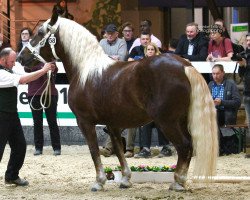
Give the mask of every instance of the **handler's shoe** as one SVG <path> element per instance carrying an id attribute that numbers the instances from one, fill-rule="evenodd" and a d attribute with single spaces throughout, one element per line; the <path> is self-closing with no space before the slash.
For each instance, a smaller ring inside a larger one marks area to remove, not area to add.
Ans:
<path id="1" fill-rule="evenodd" d="M 15 180 L 5 180 L 5 184 L 8 185 L 25 186 L 28 186 L 29 184 L 30 183 L 26 180 L 24 179 L 18 178 Z"/>
<path id="2" fill-rule="evenodd" d="M 246 158 L 250 158 L 250 154 L 246 154 L 245 157 Z"/>
<path id="3" fill-rule="evenodd" d="M 42 150 L 36 149 L 34 153 L 34 156 L 41 155 L 42 155 Z"/>

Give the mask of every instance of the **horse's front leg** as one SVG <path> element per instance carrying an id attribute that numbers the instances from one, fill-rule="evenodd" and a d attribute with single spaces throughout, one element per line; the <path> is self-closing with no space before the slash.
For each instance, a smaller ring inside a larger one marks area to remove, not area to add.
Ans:
<path id="1" fill-rule="evenodd" d="M 91 124 L 89 124 L 80 120 L 78 120 L 78 124 L 87 142 L 91 155 L 93 161 L 95 166 L 96 172 L 96 181 L 92 187 L 91 190 L 94 191 L 99 191 L 103 189 L 103 185 L 104 185 L 107 179 L 103 167 L 100 156 L 99 152 L 99 148 L 98 143 L 97 136 L 95 128 L 95 125 Z"/>
<path id="2" fill-rule="evenodd" d="M 122 170 L 122 179 L 120 184 L 120 188 L 128 188 L 132 186 L 132 185 L 130 181 L 131 175 L 131 171 L 125 158 L 124 153 L 124 149 L 121 136 L 121 130 L 117 128 L 113 128 L 109 127 L 108 128 L 110 131 L 110 135 L 112 143 L 113 144 L 116 155 L 118 157 Z"/>

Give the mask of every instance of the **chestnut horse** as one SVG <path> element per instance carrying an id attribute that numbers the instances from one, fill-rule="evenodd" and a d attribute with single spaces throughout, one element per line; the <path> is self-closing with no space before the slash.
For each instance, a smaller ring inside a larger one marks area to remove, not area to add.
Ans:
<path id="1" fill-rule="evenodd" d="M 95 37 L 82 26 L 73 21 L 59 17 L 54 13 L 52 18 L 43 23 L 31 41 L 29 46 L 22 50 L 18 57 L 18 61 L 25 66 L 34 66 L 38 60 L 44 62 L 53 62 L 58 56 L 63 63 L 69 82 L 69 105 L 77 120 L 78 125 L 86 139 L 96 170 L 96 181 L 92 187 L 92 191 L 102 190 L 106 180 L 104 169 L 101 160 L 95 128 L 95 124 L 103 124 L 107 125 L 114 148 L 122 169 L 122 180 L 120 184 L 120 188 L 126 188 L 131 186 L 130 178 L 132 173 L 124 156 L 121 136 L 121 129 L 136 127 L 154 121 L 166 137 L 172 142 L 178 153 L 177 167 L 174 176 L 175 182 L 170 185 L 170 189 L 177 190 L 185 190 L 188 170 L 193 153 L 196 160 L 193 174 L 200 177 L 204 176 L 209 179 L 215 172 L 218 147 L 216 114 L 213 101 L 206 83 L 200 74 L 185 60 L 175 55 L 165 54 L 155 57 L 145 58 L 140 61 L 126 62 L 115 61 L 106 55 Z"/>

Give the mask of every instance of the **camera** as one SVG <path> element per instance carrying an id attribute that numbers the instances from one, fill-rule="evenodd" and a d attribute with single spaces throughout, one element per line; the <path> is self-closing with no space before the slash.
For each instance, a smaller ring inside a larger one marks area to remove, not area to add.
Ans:
<path id="1" fill-rule="evenodd" d="M 232 57 L 231 58 L 232 61 L 242 61 L 243 58 L 247 60 L 250 54 L 248 54 L 244 51 L 241 52 L 236 54 L 234 53 Z"/>

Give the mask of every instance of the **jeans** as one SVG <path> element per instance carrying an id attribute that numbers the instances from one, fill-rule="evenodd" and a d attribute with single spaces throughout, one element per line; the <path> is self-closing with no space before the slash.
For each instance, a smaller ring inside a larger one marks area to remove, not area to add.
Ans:
<path id="1" fill-rule="evenodd" d="M 38 151 L 43 149 L 44 142 L 43 125 L 43 109 L 37 110 L 33 110 L 36 109 L 41 108 L 40 99 L 41 96 L 36 95 L 31 101 L 32 97 L 28 97 L 29 103 L 32 103 L 32 105 L 34 109 L 31 108 L 34 124 L 34 139 L 35 147 Z M 59 129 L 57 123 L 57 108 L 58 96 L 56 95 L 52 95 L 51 98 L 51 104 L 48 108 L 44 109 L 49 127 L 50 132 L 51 142 L 54 151 L 55 150 L 61 150 L 61 147 Z"/>
<path id="2" fill-rule="evenodd" d="M 0 122 L 0 161 L 1 161 L 4 151 L 5 147 L 8 141 L 11 151 L 9 160 L 5 174 L 5 180 L 16 180 L 19 176 L 19 171 L 23 165 L 24 159 L 25 159 L 26 149 L 26 141 L 23 132 L 19 117 L 18 118 L 18 113 L 1 113 Z M 3 115 L 5 115 L 4 119 Z"/>

